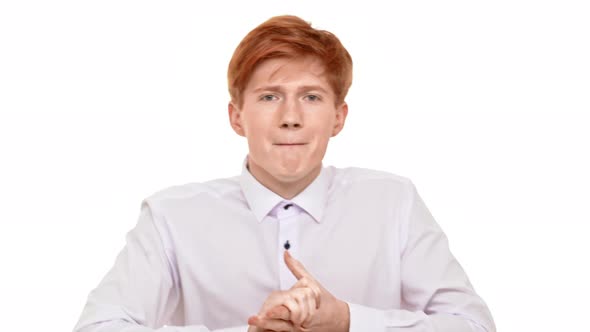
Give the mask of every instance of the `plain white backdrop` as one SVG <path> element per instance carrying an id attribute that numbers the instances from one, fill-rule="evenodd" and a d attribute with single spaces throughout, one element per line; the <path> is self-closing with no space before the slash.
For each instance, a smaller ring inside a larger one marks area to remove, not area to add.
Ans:
<path id="1" fill-rule="evenodd" d="M 3 331 L 69 331 L 76 322 L 88 295 L 112 265 L 127 232 L 135 225 L 142 198 L 168 186 L 239 174 L 247 147 L 244 139 L 234 134 L 227 121 L 226 68 L 235 46 L 248 31 L 273 15 L 294 14 L 338 35 L 354 59 L 354 81 L 348 99 L 350 111 L 344 131 L 332 140 L 324 164 L 380 169 L 412 178 L 433 214 L 449 237 L 451 248 L 490 307 L 500 331 L 579 331 L 587 328 L 589 287 L 590 175 L 590 10 L 586 1 L 353 1 L 351 2 L 291 1 L 158 1 L 4 1 L 0 3 L 0 305 Z"/>

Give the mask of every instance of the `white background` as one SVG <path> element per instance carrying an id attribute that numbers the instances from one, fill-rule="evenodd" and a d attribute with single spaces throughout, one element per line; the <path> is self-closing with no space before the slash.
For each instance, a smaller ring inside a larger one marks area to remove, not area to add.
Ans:
<path id="1" fill-rule="evenodd" d="M 323 3 L 312 1 L 219 1 L 213 3 L 192 1 L 4 1 L 0 3 L 0 307 L 2 331 L 67 331 L 73 328 L 89 293 L 111 266 L 124 243 L 124 234 L 134 226 L 142 198 L 170 185 L 237 175 L 247 151 L 244 139 L 235 135 L 228 125 L 226 71 L 233 50 L 247 32 L 271 16 L 288 13 L 299 15 L 315 26 L 336 33 L 354 58 L 354 80 L 348 99 L 350 111 L 345 130 L 331 142 L 325 165 L 369 167 L 410 177 L 450 239 L 451 248 L 490 307 L 500 331 L 578 331 L 587 329 L 589 287 L 590 157 L 590 12 L 586 1 L 401 1 L 389 4 L 366 1 Z"/>

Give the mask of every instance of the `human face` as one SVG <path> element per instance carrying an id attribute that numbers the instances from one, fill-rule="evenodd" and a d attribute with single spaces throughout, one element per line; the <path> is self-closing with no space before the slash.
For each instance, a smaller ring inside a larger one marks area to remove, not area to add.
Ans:
<path id="1" fill-rule="evenodd" d="M 343 127 L 347 113 L 347 103 L 336 105 L 335 95 L 324 74 L 324 67 L 319 59 L 312 57 L 294 59 L 280 58 L 266 60 L 257 66 L 244 90 L 242 107 L 231 102 L 228 106 L 231 126 L 238 134 L 247 138 L 249 148 L 248 163 L 251 173 L 261 182 L 272 190 L 276 187 L 304 189 L 320 172 L 324 155 L 330 138 L 338 134 Z"/>

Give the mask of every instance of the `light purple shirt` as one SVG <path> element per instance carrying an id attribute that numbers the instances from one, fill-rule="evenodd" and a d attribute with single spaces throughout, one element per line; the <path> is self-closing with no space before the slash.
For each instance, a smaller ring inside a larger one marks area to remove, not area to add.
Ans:
<path id="1" fill-rule="evenodd" d="M 424 331 L 495 331 L 493 320 L 485 303 L 474 291 L 464 271 L 450 252 L 446 238 L 408 179 L 385 172 L 358 168 L 323 167 L 317 178 L 302 192 L 291 200 L 285 200 L 259 183 L 249 172 L 244 162 L 241 176 L 168 188 L 144 200 L 137 225 L 127 234 L 127 244 L 106 276 L 90 295 L 74 332 L 166 332 L 247 331 L 247 318 L 257 313 L 271 291 L 289 289 L 296 281 L 283 262 L 283 245 L 289 240 L 290 251 L 322 285 L 336 297 L 350 304 L 350 332 L 385 331 L 413 332 Z"/>

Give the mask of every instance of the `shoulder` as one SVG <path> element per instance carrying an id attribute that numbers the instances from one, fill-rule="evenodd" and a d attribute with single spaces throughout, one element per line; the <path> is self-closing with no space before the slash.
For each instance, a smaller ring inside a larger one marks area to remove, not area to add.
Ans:
<path id="1" fill-rule="evenodd" d="M 167 206 L 181 204 L 189 204 L 195 200 L 211 200 L 224 199 L 239 194 L 240 188 L 238 175 L 233 177 L 216 179 L 204 182 L 195 182 L 171 186 L 160 190 L 150 195 L 144 199 L 142 204 L 148 204 L 153 208 L 157 206 Z"/>
<path id="2" fill-rule="evenodd" d="M 357 167 L 352 167 L 340 168 L 329 166 L 329 168 L 333 176 L 333 183 L 338 185 L 345 186 L 381 185 L 384 186 L 400 188 L 408 188 L 413 186 L 412 182 L 409 178 L 389 172 L 380 170 Z"/>
<path id="3" fill-rule="evenodd" d="M 410 205 L 417 193 L 413 182 L 407 177 L 389 172 L 380 170 L 356 167 L 350 167 L 342 168 L 330 167 L 332 179 L 329 191 L 330 195 L 336 199 L 340 199 L 351 200 L 351 202 L 366 201 L 370 201 L 376 204 L 382 204 L 385 202 L 396 202 L 401 206 Z"/>

